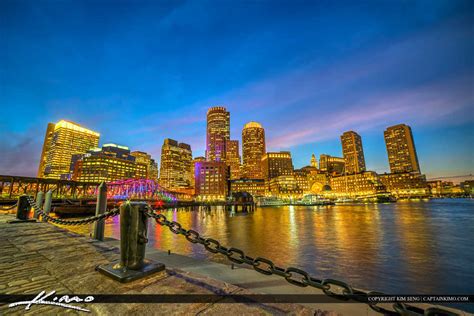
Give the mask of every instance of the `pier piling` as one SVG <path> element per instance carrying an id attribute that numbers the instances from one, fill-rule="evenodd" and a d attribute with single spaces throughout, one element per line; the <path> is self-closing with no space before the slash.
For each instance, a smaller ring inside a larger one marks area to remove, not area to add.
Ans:
<path id="1" fill-rule="evenodd" d="M 50 214 L 52 201 L 52 192 L 50 189 L 45 195 L 44 208 L 44 210 L 43 208 L 45 214 L 48 215 Z M 47 222 L 47 220 L 44 216 L 42 219 L 43 222 Z"/>
<path id="2" fill-rule="evenodd" d="M 36 202 L 39 207 L 41 208 L 43 203 L 44 193 L 43 191 L 39 191 L 37 194 L 36 198 Z M 37 219 L 39 218 L 39 215 L 36 209 L 34 211 L 34 218 Z"/>
<path id="3" fill-rule="evenodd" d="M 164 270 L 165 268 L 164 264 L 151 261 L 145 259 L 145 255 L 146 243 L 148 242 L 147 235 L 147 230 L 148 218 L 145 213 L 147 204 L 143 202 L 133 202 L 127 201 L 120 206 L 120 246 L 121 256 L 120 261 L 98 266 L 97 270 L 105 275 L 123 283 L 130 282 Z"/>
<path id="4" fill-rule="evenodd" d="M 24 195 L 23 195 L 18 198 L 17 207 L 16 218 L 12 220 L 6 221 L 11 224 L 15 223 L 32 222 L 36 222 L 36 220 L 34 219 L 29 219 L 28 216 L 29 212 L 31 208 L 29 203 L 28 200 L 28 196 Z"/>
<path id="5" fill-rule="evenodd" d="M 107 206 L 107 185 L 103 182 L 99 185 L 98 190 L 97 200 L 96 207 L 96 211 L 95 215 L 98 216 L 105 213 Z M 94 223 L 93 238 L 94 239 L 98 240 L 103 241 L 104 239 L 105 219 L 101 219 Z"/>

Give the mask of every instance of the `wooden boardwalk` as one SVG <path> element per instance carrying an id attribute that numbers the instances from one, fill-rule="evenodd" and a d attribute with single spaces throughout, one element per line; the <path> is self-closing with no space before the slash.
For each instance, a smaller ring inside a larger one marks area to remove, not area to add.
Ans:
<path id="1" fill-rule="evenodd" d="M 199 275 L 177 269 L 169 269 L 165 272 L 140 280 L 125 284 L 118 283 L 95 271 L 96 266 L 119 258 L 119 249 L 104 242 L 95 241 L 88 238 L 62 229 L 48 223 L 33 223 L 7 224 L 6 219 L 13 219 L 12 215 L 0 215 L 0 294 L 37 294 L 44 290 L 47 292 L 55 290 L 60 294 L 168 294 L 214 294 L 216 289 L 224 293 L 247 294 L 251 292 L 240 287 Z M 196 315 L 200 314 L 211 315 L 248 315 L 283 315 L 287 314 L 298 315 L 315 315 L 314 310 L 297 304 L 221 304 L 216 296 L 216 301 L 212 303 L 164 304 L 149 303 L 145 304 L 104 304 L 94 303 L 73 305 L 89 309 L 95 315 Z M 9 308 L 7 304 L 1 304 L 0 315 L 41 315 L 83 314 L 87 313 L 63 309 L 59 307 L 35 305 L 28 311 L 21 307 Z M 318 315 L 335 315 L 337 314 L 322 312 Z"/>

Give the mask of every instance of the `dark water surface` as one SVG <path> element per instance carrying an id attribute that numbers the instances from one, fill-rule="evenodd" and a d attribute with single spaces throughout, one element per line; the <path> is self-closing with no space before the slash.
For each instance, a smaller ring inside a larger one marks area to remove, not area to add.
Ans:
<path id="1" fill-rule="evenodd" d="M 301 268 L 318 278 L 333 278 L 343 280 L 356 287 L 396 294 L 474 294 L 474 200 L 464 199 L 445 199 L 441 200 L 400 202 L 389 204 L 340 205 L 319 207 L 291 206 L 257 208 L 255 212 L 246 214 L 229 212 L 219 209 L 210 211 L 169 211 L 162 213 L 170 219 L 181 223 L 184 228 L 196 230 L 205 236 L 219 240 L 223 246 L 232 246 L 244 250 L 248 256 L 264 256 L 281 267 L 293 266 Z M 150 243 L 153 247 L 199 258 L 204 258 L 223 263 L 230 263 L 225 257 L 208 253 L 203 246 L 190 243 L 182 236 L 175 235 L 165 228 L 156 225 L 153 220 L 149 228 Z M 107 220 L 105 235 L 119 239 L 119 218 Z M 91 225 L 71 228 L 83 234 L 89 234 Z"/>

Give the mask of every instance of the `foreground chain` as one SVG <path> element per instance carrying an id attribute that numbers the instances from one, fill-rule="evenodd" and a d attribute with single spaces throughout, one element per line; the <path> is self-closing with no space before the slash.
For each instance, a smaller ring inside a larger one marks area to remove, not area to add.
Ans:
<path id="1" fill-rule="evenodd" d="M 149 206 L 146 215 L 154 219 L 159 225 L 168 227 L 171 232 L 180 235 L 184 235 L 189 242 L 203 245 L 208 252 L 221 254 L 225 256 L 231 261 L 240 264 L 246 264 L 253 267 L 254 270 L 265 275 L 276 275 L 282 277 L 291 284 L 302 287 L 310 286 L 322 290 L 326 295 L 342 300 L 353 300 L 367 304 L 375 311 L 385 315 L 406 315 L 415 316 L 419 315 L 442 316 L 459 315 L 457 314 L 440 308 L 434 307 L 423 309 L 403 303 L 397 303 L 393 304 L 394 311 L 385 309 L 379 306 L 375 303 L 369 301 L 369 296 L 380 295 L 385 295 L 384 293 L 376 292 L 366 292 L 355 289 L 345 282 L 333 279 L 317 279 L 312 277 L 305 271 L 295 267 L 282 268 L 275 265 L 271 260 L 261 257 L 252 258 L 246 255 L 243 250 L 231 247 L 229 248 L 223 246 L 215 239 L 201 237 L 199 233 L 191 229 L 187 230 L 182 227 L 178 222 L 168 220 L 163 214 L 156 213 Z M 339 291 L 335 290 L 339 287 Z"/>
<path id="2" fill-rule="evenodd" d="M 40 208 L 37 204 L 32 198 L 28 196 L 28 201 L 31 207 L 33 207 L 36 212 L 48 221 L 58 224 L 65 225 L 82 225 L 90 223 L 118 215 L 121 211 L 117 208 L 113 209 L 109 211 L 99 215 L 85 218 L 80 220 L 65 220 L 51 217 L 42 210 Z"/>

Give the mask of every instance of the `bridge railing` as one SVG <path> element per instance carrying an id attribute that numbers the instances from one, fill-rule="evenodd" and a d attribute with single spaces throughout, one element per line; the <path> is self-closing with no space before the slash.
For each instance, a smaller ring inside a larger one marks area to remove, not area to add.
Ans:
<path id="1" fill-rule="evenodd" d="M 35 196 L 39 192 L 44 192 L 51 191 L 55 199 L 63 198 L 75 199 L 78 198 L 91 198 L 96 196 L 95 193 L 96 187 L 101 183 L 87 182 L 79 182 L 68 180 L 50 179 L 16 176 L 0 175 L 0 199 L 15 199 L 22 195 L 31 195 Z"/>

